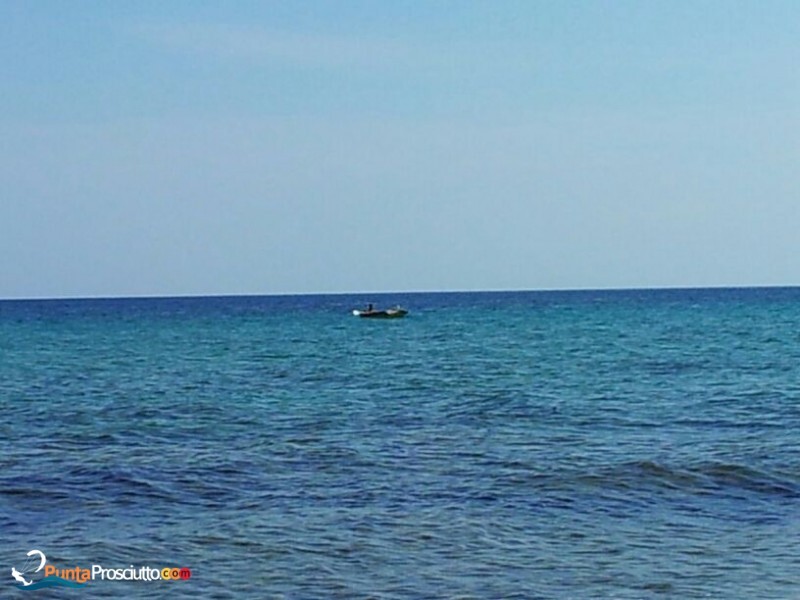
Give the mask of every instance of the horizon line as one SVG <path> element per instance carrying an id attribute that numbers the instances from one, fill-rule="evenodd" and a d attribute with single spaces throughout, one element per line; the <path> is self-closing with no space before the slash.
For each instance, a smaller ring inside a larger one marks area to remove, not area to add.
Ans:
<path id="1" fill-rule="evenodd" d="M 123 295 L 38 296 L 0 297 L 0 302 L 67 301 L 116 300 L 156 300 L 179 299 L 287 297 L 316 296 L 370 296 L 433 294 L 506 293 L 560 293 L 662 291 L 781 289 L 800 288 L 800 284 L 773 284 L 751 285 L 738 284 L 734 285 L 677 285 L 630 287 L 604 287 L 526 288 L 465 289 L 439 290 L 395 290 L 383 291 L 373 290 L 369 291 L 305 292 L 239 293 L 221 293 L 157 294 Z"/>

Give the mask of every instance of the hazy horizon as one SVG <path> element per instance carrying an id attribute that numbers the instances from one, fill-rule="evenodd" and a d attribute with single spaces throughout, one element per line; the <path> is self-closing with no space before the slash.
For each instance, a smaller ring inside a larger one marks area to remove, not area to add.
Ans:
<path id="1" fill-rule="evenodd" d="M 774 285 L 752 286 L 747 285 L 721 286 L 671 286 L 657 287 L 601 288 L 553 288 L 531 289 L 474 289 L 432 290 L 388 290 L 368 291 L 305 292 L 252 293 L 186 294 L 180 295 L 120 295 L 98 296 L 73 296 L 5 297 L 0 298 L 0 302 L 49 301 L 112 300 L 137 300 L 227 298 L 289 297 L 304 296 L 361 296 L 365 298 L 387 296 L 401 296 L 439 294 L 549 294 L 572 293 L 611 292 L 625 293 L 629 292 L 692 291 L 706 291 L 778 289 L 800 289 L 800 285 Z"/>

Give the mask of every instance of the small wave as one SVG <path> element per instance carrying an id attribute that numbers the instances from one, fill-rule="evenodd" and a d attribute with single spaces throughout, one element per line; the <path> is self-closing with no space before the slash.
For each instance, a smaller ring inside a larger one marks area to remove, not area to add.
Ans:
<path id="1" fill-rule="evenodd" d="M 797 482 L 785 477 L 780 477 L 771 473 L 736 464 L 712 463 L 703 467 L 702 472 L 711 482 L 721 487 L 732 487 L 750 491 L 794 498 L 800 497 L 800 486 Z"/>
<path id="2" fill-rule="evenodd" d="M 713 462 L 683 467 L 676 467 L 649 460 L 626 462 L 621 465 L 579 477 L 582 483 L 600 487 L 634 489 L 661 488 L 692 493 L 718 493 L 747 492 L 793 498 L 800 497 L 800 482 L 793 479 L 743 465 Z"/>

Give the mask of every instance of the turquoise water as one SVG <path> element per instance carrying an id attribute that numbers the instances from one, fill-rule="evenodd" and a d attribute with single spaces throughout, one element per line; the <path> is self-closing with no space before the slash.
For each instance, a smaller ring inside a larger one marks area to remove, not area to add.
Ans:
<path id="1" fill-rule="evenodd" d="M 42 549 L 50 563 L 63 567 L 189 567 L 191 579 L 167 582 L 91 581 L 86 588 L 31 591 L 39 598 L 441 598 L 668 598 L 783 599 L 800 597 L 800 288 L 602 292 L 441 294 L 0 302 L 0 564 L 21 569 L 31 548 Z M 383 305 L 401 303 L 412 310 L 406 320 L 376 321 L 353 318 L 349 310 L 368 301 Z M 1 597 L 21 596 L 7 575 Z"/>

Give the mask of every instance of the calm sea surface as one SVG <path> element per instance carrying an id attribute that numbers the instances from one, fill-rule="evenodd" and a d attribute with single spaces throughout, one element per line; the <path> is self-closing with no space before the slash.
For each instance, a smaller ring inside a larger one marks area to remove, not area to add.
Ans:
<path id="1" fill-rule="evenodd" d="M 0 597 L 82 598 L 511 599 L 673 598 L 800 599 L 800 289 L 703 290 L 490 293 L 0 302 L 0 572 Z M 25 554 L 36 547 L 58 568 L 189 567 L 191 580 L 164 582 L 93 581 L 83 590 L 17 591 L 10 568 L 32 573 Z M 405 320 L 377 321 L 354 318 L 349 311 L 369 301 L 382 305 L 400 303 L 412 310 Z"/>

